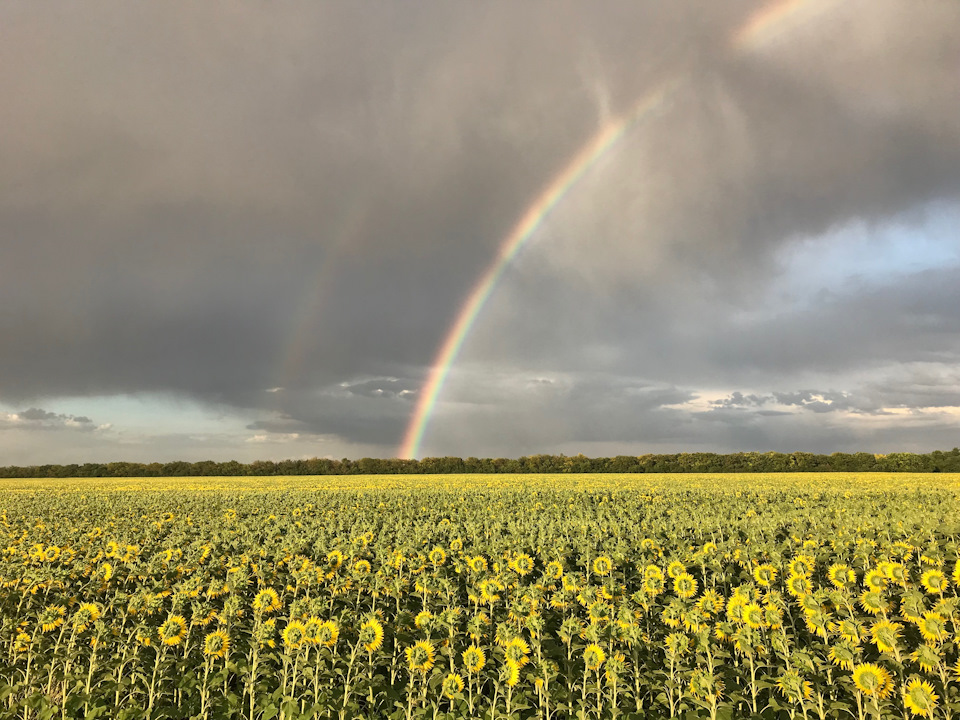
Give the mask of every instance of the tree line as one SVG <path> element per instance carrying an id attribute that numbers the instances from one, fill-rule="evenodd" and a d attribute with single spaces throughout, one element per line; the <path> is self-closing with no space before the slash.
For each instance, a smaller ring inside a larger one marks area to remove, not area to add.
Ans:
<path id="1" fill-rule="evenodd" d="M 259 460 L 246 464 L 235 461 L 219 462 L 214 461 L 151 463 L 122 462 L 0 467 L 0 478 L 11 478 L 221 476 L 320 475 L 366 474 L 579 473 L 733 473 L 758 472 L 960 472 L 960 448 L 949 451 L 936 451 L 925 454 L 899 452 L 881 455 L 862 452 L 825 454 L 768 452 L 655 454 L 593 458 L 582 455 L 534 455 L 517 458 L 429 457 L 418 460 L 390 458 L 335 459 L 319 458 L 273 461 Z"/>

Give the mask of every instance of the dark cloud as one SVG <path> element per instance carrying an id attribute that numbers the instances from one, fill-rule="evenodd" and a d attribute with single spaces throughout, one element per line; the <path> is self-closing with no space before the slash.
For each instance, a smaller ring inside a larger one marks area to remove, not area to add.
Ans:
<path id="1" fill-rule="evenodd" d="M 34 431 L 67 430 L 85 432 L 90 432 L 107 428 L 110 426 L 97 426 L 89 417 L 58 413 L 36 408 L 30 408 L 16 413 L 0 413 L 0 431 L 20 430 L 25 431 Z"/>
<path id="2" fill-rule="evenodd" d="M 603 8 L 565 2 L 454 4 L 292 3 L 279 8 L 211 2 L 146 5 L 99 0 L 73 7 L 10 1 L 0 13 L 0 267 L 0 401 L 18 407 L 60 397 L 169 393 L 256 417 L 248 429 L 268 436 L 331 437 L 389 454 L 399 441 L 435 352 L 468 293 L 522 213 L 598 128 L 666 80 L 673 82 L 664 102 L 633 126 L 554 211 L 503 280 L 464 351 L 463 361 L 487 368 L 469 390 L 452 383 L 430 442 L 439 451 L 510 453 L 542 444 L 684 442 L 738 448 L 781 440 L 757 423 L 781 421 L 779 405 L 821 416 L 953 403 L 960 391 L 945 369 L 960 362 L 957 267 L 941 268 L 879 284 L 831 288 L 792 307 L 773 303 L 783 249 L 856 218 L 873 227 L 935 203 L 960 200 L 960 6 L 950 0 L 810 0 L 815 12 L 736 41 L 749 17 L 770 4 L 753 0 L 606 3 Z M 738 431 L 699 431 L 717 424 L 676 408 L 708 388 L 740 392 L 704 415 L 729 418 Z M 940 364 L 928 386 L 900 372 L 880 383 L 856 375 L 916 363 Z"/>

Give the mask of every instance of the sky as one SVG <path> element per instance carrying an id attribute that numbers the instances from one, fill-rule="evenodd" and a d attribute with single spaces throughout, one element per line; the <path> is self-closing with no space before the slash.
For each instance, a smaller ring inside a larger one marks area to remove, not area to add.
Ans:
<path id="1" fill-rule="evenodd" d="M 514 457 L 540 453 L 604 455 L 694 451 L 924 452 L 960 446 L 960 32 L 957 0 L 614 0 L 600 4 L 559 0 L 264 3 L 96 0 L 80 3 L 9 0 L 0 5 L 0 446 L 0 465 L 84 462 L 426 456 Z"/>

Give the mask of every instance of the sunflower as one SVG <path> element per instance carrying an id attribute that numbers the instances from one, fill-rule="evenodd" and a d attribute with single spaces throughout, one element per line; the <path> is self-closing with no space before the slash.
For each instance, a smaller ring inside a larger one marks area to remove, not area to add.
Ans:
<path id="1" fill-rule="evenodd" d="M 467 564 L 471 571 L 477 573 L 483 572 L 487 570 L 487 561 L 483 556 L 477 555 L 468 559 Z"/>
<path id="2" fill-rule="evenodd" d="M 254 611 L 260 614 L 268 614 L 282 609 L 283 605 L 281 600 L 277 591 L 271 588 L 265 588 L 257 593 L 253 602 Z"/>
<path id="3" fill-rule="evenodd" d="M 896 648 L 902 626 L 898 623 L 889 621 L 884 619 L 876 622 L 871 629 L 871 634 L 875 645 L 880 652 L 893 652 Z"/>
<path id="4" fill-rule="evenodd" d="M 272 649 L 276 647 L 275 635 L 276 633 L 276 620 L 273 617 L 259 624 L 254 631 L 254 638 L 262 649 L 265 647 Z"/>
<path id="5" fill-rule="evenodd" d="M 673 584 L 674 590 L 678 597 L 686 599 L 692 598 L 696 595 L 698 588 L 697 580 L 693 576 L 686 572 L 682 572 L 674 576 Z"/>
<path id="6" fill-rule="evenodd" d="M 723 606 L 723 598 L 714 590 L 708 588 L 697 601 L 696 605 L 706 616 L 714 616 Z"/>
<path id="7" fill-rule="evenodd" d="M 795 669 L 789 669 L 780 676 L 776 684 L 784 698 L 791 702 L 795 703 L 811 697 L 812 693 L 812 686 L 810 682 L 803 679 Z"/>
<path id="8" fill-rule="evenodd" d="M 805 575 L 791 574 L 786 581 L 786 588 L 789 593 L 797 599 L 808 593 L 813 589 L 810 581 Z"/>
<path id="9" fill-rule="evenodd" d="M 876 616 L 885 613 L 889 608 L 889 604 L 883 597 L 880 591 L 872 590 L 866 590 L 860 595 L 859 602 L 862 608 L 868 612 Z"/>
<path id="10" fill-rule="evenodd" d="M 108 582 L 112 578 L 113 574 L 113 565 L 108 562 L 104 562 L 99 565 L 97 572 L 97 576 L 104 582 Z"/>
<path id="11" fill-rule="evenodd" d="M 851 619 L 845 619 L 833 624 L 832 630 L 837 633 L 847 642 L 855 646 L 859 646 L 862 642 L 864 637 L 863 628 L 859 622 Z"/>
<path id="12" fill-rule="evenodd" d="M 41 613 L 39 619 L 42 632 L 50 632 L 62 626 L 64 622 L 65 610 L 65 606 L 61 605 L 48 605 Z"/>
<path id="13" fill-rule="evenodd" d="M 917 678 L 913 678 L 905 684 L 903 691 L 903 704 L 914 715 L 922 717 L 932 717 L 940 697 L 934 691 L 933 686 L 928 682 Z"/>
<path id="14" fill-rule="evenodd" d="M 329 648 L 334 646 L 337 642 L 339 635 L 339 629 L 336 623 L 330 619 L 321 623 L 317 629 L 316 634 L 316 642 L 319 644 Z"/>
<path id="15" fill-rule="evenodd" d="M 406 649 L 405 652 L 407 663 L 411 671 L 427 672 L 433 667 L 435 659 L 435 650 L 431 640 L 421 640 L 416 642 L 413 646 Z"/>
<path id="16" fill-rule="evenodd" d="M 853 680 L 858 691 L 867 696 L 875 696 L 881 699 L 887 698 L 892 689 L 892 681 L 889 672 L 883 667 L 873 663 L 864 663 L 855 666 L 853 670 Z"/>
<path id="17" fill-rule="evenodd" d="M 764 613 L 759 604 L 755 603 L 749 603 L 743 607 L 741 616 L 744 623 L 748 626 L 754 629 L 759 629 L 765 626 L 765 621 Z"/>
<path id="18" fill-rule="evenodd" d="M 509 567 L 515 572 L 522 577 L 524 577 L 533 571 L 534 563 L 533 559 L 527 553 L 517 553 L 509 563 Z"/>
<path id="19" fill-rule="evenodd" d="M 282 639 L 285 647 L 289 650 L 295 650 L 300 648 L 306 640 L 306 629 L 304 624 L 298 620 L 291 620 L 282 632 Z"/>
<path id="20" fill-rule="evenodd" d="M 845 564 L 841 563 L 832 564 L 828 569 L 827 574 L 828 579 L 836 588 L 841 590 L 856 582 L 856 575 L 855 571 Z"/>
<path id="21" fill-rule="evenodd" d="M 16 636 L 14 644 L 14 651 L 18 653 L 23 653 L 29 650 L 31 642 L 31 638 L 28 633 L 20 631 Z"/>
<path id="22" fill-rule="evenodd" d="M 83 632 L 101 617 L 101 613 L 100 609 L 96 604 L 90 603 L 82 603 L 72 617 L 71 621 L 77 632 Z"/>
<path id="23" fill-rule="evenodd" d="M 428 553 L 428 558 L 432 564 L 436 567 L 442 566 L 446 560 L 446 552 L 442 547 L 436 546 Z"/>
<path id="24" fill-rule="evenodd" d="M 754 568 L 753 575 L 755 580 L 761 587 L 768 588 L 776 580 L 777 574 L 776 568 L 770 564 L 761 564 Z"/>
<path id="25" fill-rule="evenodd" d="M 322 622 L 317 616 L 309 616 L 304 623 L 304 642 L 309 645 L 315 645 L 319 644 L 319 640 L 318 635 Z"/>
<path id="26" fill-rule="evenodd" d="M 916 623 L 922 636 L 927 643 L 935 643 L 943 641 L 947 636 L 947 630 L 944 618 L 940 613 L 934 612 L 927 612 Z"/>
<path id="27" fill-rule="evenodd" d="M 663 592 L 665 587 L 665 581 L 661 574 L 660 576 L 654 575 L 648 575 L 644 577 L 643 584 L 644 591 L 649 595 L 655 597 Z"/>
<path id="28" fill-rule="evenodd" d="M 673 657 L 680 657 L 690 648 L 690 640 L 686 633 L 676 632 L 668 635 L 665 642 L 666 649 L 668 654 Z"/>
<path id="29" fill-rule="evenodd" d="M 585 648 L 583 654 L 586 669 L 590 671 L 597 671 L 606 659 L 606 655 L 599 645 L 592 643 Z"/>
<path id="30" fill-rule="evenodd" d="M 455 699 L 458 693 L 462 692 L 464 685 L 462 677 L 456 673 L 448 673 L 442 682 L 441 686 L 441 690 L 444 696 L 451 700 Z"/>
<path id="31" fill-rule="evenodd" d="M 822 599 L 819 595 L 819 593 L 813 593 L 809 594 L 803 595 L 798 598 L 798 603 L 806 615 L 821 611 L 823 608 Z"/>
<path id="32" fill-rule="evenodd" d="M 906 586 L 908 579 L 907 571 L 905 567 L 902 563 L 888 562 L 882 563 L 882 569 L 889 579 L 902 587 Z"/>
<path id="33" fill-rule="evenodd" d="M 61 553 L 61 548 L 55 545 L 49 545 L 44 551 L 43 556 L 43 560 L 47 562 L 54 562 L 60 557 Z"/>
<path id="34" fill-rule="evenodd" d="M 707 619 L 704 613 L 695 606 L 682 615 L 683 626 L 691 633 L 698 633 L 708 627 L 706 621 Z"/>
<path id="35" fill-rule="evenodd" d="M 788 565 L 788 570 L 791 575 L 801 575 L 808 578 L 812 575 L 815 567 L 815 561 L 813 557 L 805 554 L 800 554 L 793 558 Z"/>
<path id="36" fill-rule="evenodd" d="M 602 600 L 599 600 L 592 603 L 588 606 L 588 613 L 591 623 L 599 624 L 603 624 L 607 622 L 611 619 L 613 611 L 608 603 Z"/>
<path id="37" fill-rule="evenodd" d="M 529 660 L 530 648 L 526 641 L 518 637 L 510 640 L 505 646 L 504 651 L 506 659 L 519 667 L 523 667 Z"/>
<path id="38" fill-rule="evenodd" d="M 550 561 L 546 566 L 544 570 L 544 576 L 548 579 L 555 582 L 561 578 L 563 574 L 563 565 L 558 561 Z"/>
<path id="39" fill-rule="evenodd" d="M 684 564 L 678 560 L 674 560 L 669 563 L 667 569 L 667 575 L 671 578 L 676 578 L 680 574 L 685 572 L 686 568 Z"/>
<path id="40" fill-rule="evenodd" d="M 353 574 L 359 576 L 363 576 L 368 575 L 371 571 L 371 566 L 370 562 L 364 559 L 361 559 L 354 563 L 352 570 Z"/>
<path id="41" fill-rule="evenodd" d="M 500 599 L 499 591 L 504 590 L 504 586 L 498 581 L 493 579 L 489 579 L 482 582 L 480 585 L 481 600 L 485 603 L 493 605 L 492 604 Z"/>
<path id="42" fill-rule="evenodd" d="M 433 614 L 426 610 L 423 610 L 416 615 L 414 619 L 414 623 L 417 629 L 429 631 L 433 624 L 434 617 Z"/>
<path id="43" fill-rule="evenodd" d="M 878 568 L 872 568 L 866 572 L 863 583 L 866 588 L 873 591 L 881 591 L 885 589 L 889 581 L 889 579 L 882 569 Z"/>
<path id="44" fill-rule="evenodd" d="M 609 557 L 601 555 L 594 559 L 592 565 L 592 569 L 595 574 L 602 576 L 607 576 L 612 572 L 613 564 Z"/>
<path id="45" fill-rule="evenodd" d="M 854 662 L 856 658 L 852 646 L 845 641 L 841 641 L 830 648 L 828 655 L 829 660 L 836 666 L 848 671 L 853 670 Z"/>
<path id="46" fill-rule="evenodd" d="M 368 653 L 374 652 L 382 646 L 384 635 L 384 631 L 381 623 L 375 618 L 371 618 L 361 624 L 359 635 L 359 639 Z"/>
<path id="47" fill-rule="evenodd" d="M 917 664 L 925 672 L 931 672 L 940 665 L 941 659 L 937 650 L 932 646 L 928 644 L 924 644 L 919 646 L 910 656 L 911 660 Z"/>
<path id="48" fill-rule="evenodd" d="M 931 569 L 924 572 L 921 577 L 921 583 L 928 593 L 933 594 L 942 594 L 948 586 L 948 582 L 945 574 L 940 569 Z"/>
<path id="49" fill-rule="evenodd" d="M 735 631 L 732 625 L 726 622 L 718 622 L 714 627 L 713 635 L 717 640 L 724 641 L 729 641 Z"/>
<path id="50" fill-rule="evenodd" d="M 187 624 L 184 617 L 177 615 L 172 615 L 161 626 L 159 630 L 159 636 L 161 641 L 168 646 L 173 646 L 178 644 L 183 641 L 186 636 L 187 630 Z"/>
<path id="51" fill-rule="evenodd" d="M 225 631 L 218 629 L 206 635 L 204 642 L 203 653 L 207 656 L 213 658 L 221 658 L 225 657 L 229 649 L 230 643 L 228 634 Z"/>
<path id="52" fill-rule="evenodd" d="M 479 673 L 484 666 L 486 661 L 485 655 L 482 649 L 474 645 L 470 645 L 461 655 L 465 667 L 470 674 L 474 674 Z"/>
<path id="53" fill-rule="evenodd" d="M 726 606 L 726 616 L 729 621 L 739 623 L 743 622 L 743 610 L 746 605 L 749 604 L 749 600 L 738 594 L 733 594 L 728 600 Z"/>
<path id="54" fill-rule="evenodd" d="M 509 688 L 513 688 L 519 683 L 520 677 L 520 667 L 514 663 L 507 661 L 501 669 L 501 678 Z"/>

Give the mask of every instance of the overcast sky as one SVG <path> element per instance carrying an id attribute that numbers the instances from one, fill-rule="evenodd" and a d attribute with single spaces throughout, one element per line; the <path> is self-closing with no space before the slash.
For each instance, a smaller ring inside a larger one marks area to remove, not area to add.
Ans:
<path id="1" fill-rule="evenodd" d="M 413 2 L 6 2 L 0 11 L 0 464 L 138 460 L 396 456 L 437 355 L 466 300 L 521 217 L 589 142 L 658 88 L 669 87 L 589 168 L 551 210 L 504 272 L 470 330 L 428 422 L 419 455 L 624 454 L 688 451 L 926 451 L 960 446 L 960 4 L 954 0 L 700 0 Z"/>

